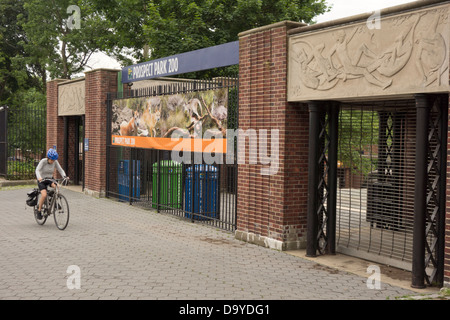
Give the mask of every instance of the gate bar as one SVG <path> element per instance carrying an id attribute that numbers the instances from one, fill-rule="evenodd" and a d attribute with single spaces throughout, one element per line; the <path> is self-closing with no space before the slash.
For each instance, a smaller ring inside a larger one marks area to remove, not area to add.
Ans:
<path id="1" fill-rule="evenodd" d="M 440 213 L 437 222 L 439 235 L 437 249 L 438 271 L 436 281 L 439 285 L 444 285 L 444 272 L 445 264 L 444 266 L 445 254 L 445 226 L 446 204 L 446 187 L 447 179 L 446 181 L 447 173 L 446 166 L 447 162 L 448 126 L 448 107 L 449 95 L 441 95 L 439 98 L 439 107 L 442 113 L 440 127 L 441 134 L 440 171 L 441 175 L 440 180 L 441 185 L 439 191 Z"/>
<path id="2" fill-rule="evenodd" d="M 307 247 L 306 256 L 311 257 L 316 257 L 317 246 L 318 222 L 318 218 L 316 210 L 318 198 L 318 192 L 317 188 L 318 184 L 319 169 L 318 165 L 320 140 L 319 138 L 320 132 L 321 102 L 317 101 L 311 101 L 308 103 L 309 111 L 309 148 L 308 171 L 308 196 L 307 219 Z"/>
<path id="3" fill-rule="evenodd" d="M 329 254 L 336 254 L 336 217 L 337 209 L 336 211 L 337 193 L 337 184 L 338 140 L 338 131 L 339 111 L 340 107 L 339 103 L 330 102 L 329 109 L 329 131 L 330 143 L 328 160 L 329 166 L 328 182 L 329 190 L 327 202 L 328 219 L 327 220 L 327 235 L 328 239 L 327 252 Z"/>
<path id="4" fill-rule="evenodd" d="M 68 142 L 69 133 L 69 129 L 68 116 L 64 116 L 64 145 L 63 149 L 64 157 L 64 169 L 67 174 L 68 174 L 69 170 L 68 165 L 68 148 L 69 140 Z"/>
<path id="5" fill-rule="evenodd" d="M 416 103 L 416 144 L 415 167 L 415 189 L 414 212 L 413 241 L 412 282 L 411 286 L 414 288 L 425 288 L 425 254 L 426 210 L 427 178 L 428 133 L 428 125 L 430 110 L 430 103 L 426 94 L 422 94 L 415 95 Z"/>
<path id="6" fill-rule="evenodd" d="M 80 118 L 78 117 L 73 118 L 73 119 L 75 123 L 75 141 L 74 160 L 74 185 L 79 185 L 79 151 L 79 134 Z"/>
<path id="7" fill-rule="evenodd" d="M 161 155 L 160 157 L 161 150 L 157 150 L 157 185 L 157 213 L 160 213 L 161 191 Z"/>
<path id="8" fill-rule="evenodd" d="M 82 191 L 84 191 L 85 187 L 85 155 L 86 151 L 85 146 L 85 133 L 86 129 L 85 122 L 85 115 L 82 115 L 82 124 L 83 128 L 82 137 Z M 106 144 L 106 151 L 108 155 L 109 153 L 108 144 L 107 146 Z M 109 179 L 109 174 L 106 175 L 107 182 Z M 109 162 L 109 159 L 107 159 L 107 162 Z M 108 138 L 108 133 L 107 136 Z M 107 190 L 106 193 L 108 192 Z"/>
<path id="9" fill-rule="evenodd" d="M 8 144 L 7 137 L 8 135 L 7 130 L 8 126 L 7 125 L 8 121 L 7 117 L 8 113 L 8 106 L 4 105 L 6 106 L 0 106 L 0 158 L 1 156 L 0 163 L 0 176 L 4 176 L 6 179 L 8 175 L 7 167 L 8 153 Z"/>

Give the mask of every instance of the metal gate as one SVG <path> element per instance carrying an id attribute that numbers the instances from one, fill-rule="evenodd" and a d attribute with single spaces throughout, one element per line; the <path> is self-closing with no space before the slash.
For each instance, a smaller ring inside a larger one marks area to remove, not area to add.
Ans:
<path id="1" fill-rule="evenodd" d="M 35 167 L 45 153 L 46 143 L 46 108 L 41 106 L 25 106 L 13 109 L 3 106 L 0 109 L 0 175 L 8 179 L 30 179 L 35 178 Z"/>
<path id="2" fill-rule="evenodd" d="M 0 176 L 6 177 L 7 173 L 7 157 L 8 159 L 7 150 L 7 113 L 6 106 L 1 106 L 0 109 Z"/>
<path id="3" fill-rule="evenodd" d="M 64 154 L 65 155 L 63 164 L 66 172 L 71 178 L 73 181 L 74 185 L 82 185 L 84 190 L 84 162 L 85 154 L 84 150 L 85 146 L 84 144 L 85 126 L 85 115 L 81 116 L 64 116 Z"/>
<path id="4" fill-rule="evenodd" d="M 410 103 L 392 103 L 377 105 L 362 105 L 343 104 L 339 113 L 337 213 L 337 251 L 358 256 L 411 270 L 412 260 L 412 246 L 414 207 L 415 132 L 416 127 L 414 101 Z"/>
<path id="5" fill-rule="evenodd" d="M 189 160 L 181 163 L 174 161 L 172 152 L 168 150 L 118 146 L 111 144 L 111 119 L 114 100 L 143 97 L 161 97 L 184 93 L 224 88 L 228 90 L 227 129 L 237 129 L 238 119 L 238 85 L 236 79 L 220 78 L 216 80 L 183 82 L 169 85 L 138 89 L 108 95 L 107 101 L 108 105 L 107 172 L 107 196 L 129 204 L 172 214 L 191 221 L 211 225 L 226 230 L 234 231 L 236 227 L 237 162 L 229 163 L 224 153 L 221 160 L 213 164 L 206 164 L 204 155 L 193 152 L 187 152 L 178 156 Z"/>
<path id="6" fill-rule="evenodd" d="M 425 283 L 443 285 L 447 153 L 448 111 L 448 95 L 416 95 L 414 100 L 361 103 L 313 102 L 309 104 L 310 118 L 307 255 L 315 256 L 318 250 L 320 254 L 340 252 L 412 271 L 412 286 L 423 287 Z"/>

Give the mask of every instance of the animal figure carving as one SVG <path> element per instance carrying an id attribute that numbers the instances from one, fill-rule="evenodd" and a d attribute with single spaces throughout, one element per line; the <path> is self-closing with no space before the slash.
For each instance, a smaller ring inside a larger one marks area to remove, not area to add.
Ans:
<path id="1" fill-rule="evenodd" d="M 136 111 L 134 111 L 133 116 L 129 122 L 123 121 L 120 126 L 120 135 L 125 136 L 136 136 L 137 134 L 137 129 L 139 125 L 139 113 Z"/>

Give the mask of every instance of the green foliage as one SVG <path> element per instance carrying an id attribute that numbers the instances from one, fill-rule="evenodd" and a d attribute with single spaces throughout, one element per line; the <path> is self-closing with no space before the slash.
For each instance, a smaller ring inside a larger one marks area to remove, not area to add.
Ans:
<path id="1" fill-rule="evenodd" d="M 35 172 L 36 164 L 35 166 L 35 161 L 31 159 L 29 159 L 25 161 L 18 161 L 8 160 L 7 165 L 7 172 L 8 178 L 13 180 L 32 179 L 36 177 Z"/>
<path id="2" fill-rule="evenodd" d="M 346 168 L 350 168 L 354 171 L 366 176 L 377 168 L 377 150 L 373 149 L 378 146 L 379 132 L 379 120 L 378 113 L 374 111 L 348 110 L 344 110 L 340 111 L 339 128 L 338 159 Z"/>
<path id="3" fill-rule="evenodd" d="M 301 21 L 312 24 L 314 16 L 329 10 L 324 0 L 119 0 L 0 0 L 0 41 L 9 45 L 0 47 L 0 101 L 4 100 L 1 93 L 10 92 L 33 81 L 41 81 L 27 87 L 38 87 L 44 92 L 47 77 L 69 79 L 74 75 L 84 70 L 92 54 L 98 50 L 115 57 L 125 65 L 132 64 L 130 55 L 139 62 L 194 50 L 237 40 L 239 32 L 284 20 Z M 228 76 L 237 74 L 237 66 L 186 75 L 189 77 L 197 77 Z M 74 13 L 66 10 L 71 4 L 80 7 L 80 28 L 70 28 L 68 24 Z"/>
<path id="4" fill-rule="evenodd" d="M 154 59 L 237 40 L 240 32 L 254 28 L 285 20 L 298 21 L 309 23 L 313 21 L 314 16 L 329 11 L 324 0 L 280 0 L 276 1 L 272 0 L 151 0 L 148 5 L 149 11 L 144 27 L 151 50 L 151 59 Z"/>
<path id="5" fill-rule="evenodd" d="M 15 97 L 15 106 L 9 108 L 8 113 L 8 145 L 10 150 L 21 149 L 25 158 L 32 157 L 42 154 L 46 147 L 46 100 L 45 95 L 34 88 L 24 91 L 18 91 Z"/>
<path id="6" fill-rule="evenodd" d="M 138 61 L 144 61 L 144 54 L 143 50 L 147 42 L 146 36 L 144 35 L 143 28 L 144 22 L 148 15 L 148 0 L 89 0 L 92 6 L 99 16 L 103 17 L 104 21 L 107 21 L 110 32 L 109 39 L 109 47 L 105 51 L 114 57 L 124 65 L 130 65 L 134 63 L 129 56 Z"/>
<path id="7" fill-rule="evenodd" d="M 21 16 L 19 20 L 28 38 L 28 42 L 24 43 L 24 47 L 31 57 L 43 65 L 50 74 L 50 78 L 61 78 L 70 79 L 72 75 L 82 71 L 93 53 L 99 50 L 106 50 L 110 47 L 113 37 L 110 31 L 111 22 L 107 20 L 96 12 L 90 1 L 58 0 L 47 1 L 35 0 L 24 0 L 24 8 L 27 15 Z M 74 13 L 67 10 L 70 5 L 77 5 L 80 9 L 80 28 L 71 27 L 70 21 L 74 17 Z"/>
<path id="8" fill-rule="evenodd" d="M 26 35 L 18 20 L 18 16 L 25 16 L 25 12 L 23 6 L 23 1 L 19 0 L 0 0 L 0 105 L 6 105 L 10 106 L 14 104 L 13 100 L 18 90 L 26 90 L 32 87 L 39 87 L 40 84 L 34 73 L 36 66 L 32 65 L 28 66 L 20 63 L 20 58 L 27 56 L 23 44 L 26 40 Z"/>

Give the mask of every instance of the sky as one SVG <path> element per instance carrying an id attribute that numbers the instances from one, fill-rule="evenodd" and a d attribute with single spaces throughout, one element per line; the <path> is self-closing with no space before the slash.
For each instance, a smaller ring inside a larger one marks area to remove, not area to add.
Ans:
<path id="1" fill-rule="evenodd" d="M 416 2 L 418 0 L 326 0 L 326 3 L 333 6 L 332 7 L 331 11 L 319 16 L 317 16 L 315 20 L 318 22 L 323 22 L 342 18 L 363 13 L 373 12 L 376 10 L 399 5 L 412 2 Z"/>
<path id="2" fill-rule="evenodd" d="M 326 0 L 327 5 L 332 5 L 331 11 L 319 16 L 315 19 L 318 23 L 342 18 L 363 13 L 373 12 L 376 10 L 412 2 L 418 1 L 420 0 Z M 118 62 L 102 53 L 96 53 L 91 58 L 88 64 L 92 69 L 103 68 L 122 69 Z M 89 67 L 86 71 L 90 69 Z"/>

